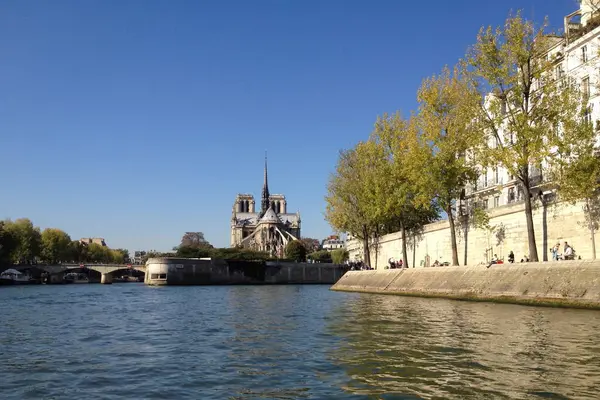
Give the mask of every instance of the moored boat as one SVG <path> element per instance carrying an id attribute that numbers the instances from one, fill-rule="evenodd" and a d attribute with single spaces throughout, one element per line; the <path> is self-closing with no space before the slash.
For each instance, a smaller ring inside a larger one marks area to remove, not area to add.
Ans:
<path id="1" fill-rule="evenodd" d="M 87 275 L 82 273 L 70 272 L 71 273 L 66 273 L 63 278 L 64 283 L 89 283 L 89 279 Z"/>
<path id="2" fill-rule="evenodd" d="M 27 273 L 24 273 L 11 268 L 2 272 L 0 275 L 0 285 L 14 285 L 33 284 L 37 282 Z"/>

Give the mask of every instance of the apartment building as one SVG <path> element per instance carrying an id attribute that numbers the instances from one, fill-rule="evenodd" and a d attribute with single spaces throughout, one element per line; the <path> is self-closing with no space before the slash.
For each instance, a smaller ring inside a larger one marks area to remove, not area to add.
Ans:
<path id="1" fill-rule="evenodd" d="M 556 79 L 569 79 L 579 84 L 583 94 L 589 99 L 585 117 L 600 132 L 600 0 L 582 0 L 579 9 L 564 17 L 564 34 L 559 36 L 548 36 L 549 48 L 546 56 L 548 61 L 553 63 L 553 74 Z M 488 210 L 524 201 L 524 192 L 520 182 L 503 167 L 499 166 L 484 168 L 476 182 L 465 189 L 465 199 L 476 199 L 480 207 Z M 540 188 L 543 195 L 552 196 L 552 191 L 544 189 L 544 181 L 543 166 L 530 166 L 531 188 Z M 463 213 L 467 203 L 463 202 L 462 207 Z"/>

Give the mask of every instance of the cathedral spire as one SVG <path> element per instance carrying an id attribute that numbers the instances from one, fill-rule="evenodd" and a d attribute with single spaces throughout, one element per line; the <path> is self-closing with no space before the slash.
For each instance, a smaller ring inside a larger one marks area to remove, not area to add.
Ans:
<path id="1" fill-rule="evenodd" d="M 268 182 L 267 159 L 267 154 L 265 150 L 265 156 L 264 175 L 264 179 L 261 200 L 261 214 L 263 214 L 268 210 L 269 206 L 269 195 Z"/>

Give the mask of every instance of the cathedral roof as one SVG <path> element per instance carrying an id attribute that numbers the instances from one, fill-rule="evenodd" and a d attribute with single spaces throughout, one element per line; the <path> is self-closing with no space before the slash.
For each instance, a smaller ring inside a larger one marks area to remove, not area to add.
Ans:
<path id="1" fill-rule="evenodd" d="M 277 224 L 282 222 L 281 221 L 275 212 L 270 206 L 268 209 L 260 220 L 259 223 L 273 223 Z"/>

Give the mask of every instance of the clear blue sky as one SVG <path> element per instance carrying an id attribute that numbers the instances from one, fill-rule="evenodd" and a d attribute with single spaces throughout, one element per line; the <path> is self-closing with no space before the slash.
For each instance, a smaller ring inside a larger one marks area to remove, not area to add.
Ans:
<path id="1" fill-rule="evenodd" d="M 303 236 L 323 238 L 332 232 L 323 217 L 327 179 L 336 162 L 338 152 L 367 137 L 378 114 L 415 108 L 415 93 L 422 79 L 463 56 L 482 25 L 501 25 L 510 10 L 523 9 L 526 16 L 541 20 L 548 14 L 552 25 L 560 28 L 563 16 L 577 8 L 575 0 L 432 1 L 302 0 L 210 1 L 96 0 L 52 1 L 4 0 L 0 6 L 0 218 L 30 217 L 37 226 L 62 228 L 74 237 L 103 236 L 110 247 L 167 250 L 178 244 L 184 231 L 202 231 L 215 246 L 228 246 L 232 204 L 237 192 L 252 192 L 259 201 L 264 151 L 268 149 L 270 192 L 286 194 L 289 210 L 302 212 Z"/>

